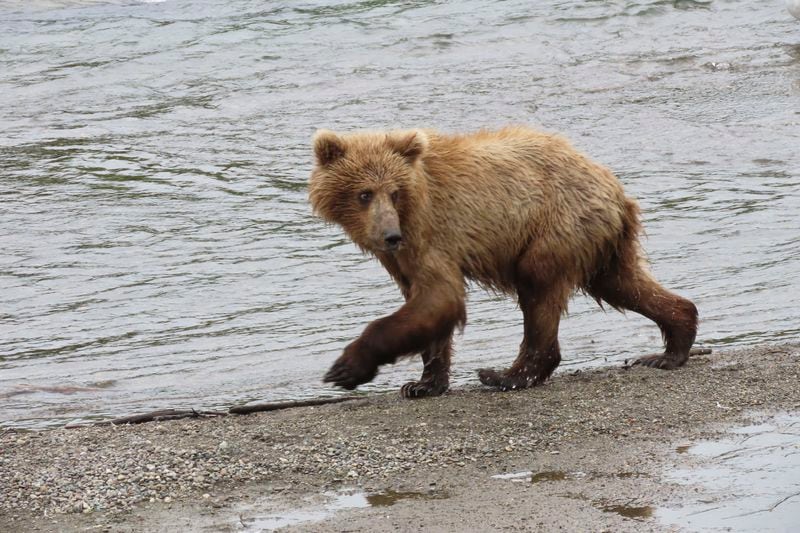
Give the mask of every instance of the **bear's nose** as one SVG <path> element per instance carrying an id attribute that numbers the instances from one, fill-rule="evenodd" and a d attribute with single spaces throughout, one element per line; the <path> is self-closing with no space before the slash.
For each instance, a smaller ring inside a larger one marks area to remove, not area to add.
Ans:
<path id="1" fill-rule="evenodd" d="M 389 250 L 394 250 L 398 248 L 402 240 L 402 234 L 397 230 L 391 230 L 384 232 L 384 241 L 386 245 Z"/>

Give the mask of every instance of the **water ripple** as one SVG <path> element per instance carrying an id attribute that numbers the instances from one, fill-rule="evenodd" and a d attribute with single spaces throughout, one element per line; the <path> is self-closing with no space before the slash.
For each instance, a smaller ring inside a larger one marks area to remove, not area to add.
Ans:
<path id="1" fill-rule="evenodd" d="M 222 407 L 237 401 L 309 397 L 332 393 L 318 381 L 327 366 L 367 322 L 396 308 L 403 299 L 386 274 L 334 229 L 311 217 L 304 190 L 311 162 L 309 139 L 316 127 L 339 129 L 425 126 L 458 131 L 522 121 L 563 132 L 582 150 L 613 168 L 644 209 L 648 250 L 655 274 L 668 286 L 694 299 L 702 314 L 700 341 L 718 346 L 798 338 L 793 292 L 800 270 L 799 128 L 796 101 L 799 84 L 796 24 L 771 3 L 646 0 L 623 2 L 444 2 L 328 1 L 274 7 L 252 0 L 217 3 L 41 0 L 0 5 L 0 250 L 0 426 L 43 427 L 73 419 L 121 414 L 140 409 L 187 406 Z M 593 301 L 578 297 L 561 327 L 565 367 L 596 365 L 657 349 L 659 330 L 642 317 L 601 312 Z M 456 341 L 453 381 L 473 382 L 476 367 L 507 365 L 515 356 L 522 330 L 520 313 L 512 301 L 471 289 L 468 328 Z M 365 390 L 393 389 L 421 371 L 418 359 L 386 368 Z"/>

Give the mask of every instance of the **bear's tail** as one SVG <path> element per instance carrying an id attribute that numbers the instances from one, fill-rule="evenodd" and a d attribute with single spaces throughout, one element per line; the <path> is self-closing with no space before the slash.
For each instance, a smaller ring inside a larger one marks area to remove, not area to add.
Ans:
<path id="1" fill-rule="evenodd" d="M 624 201 L 624 210 L 622 216 L 622 220 L 621 245 L 634 242 L 638 243 L 638 239 L 642 233 L 642 225 L 640 219 L 640 209 L 637 202 L 630 198 L 626 197 Z"/>
<path id="2" fill-rule="evenodd" d="M 618 241 L 613 255 L 612 264 L 617 271 L 631 274 L 636 273 L 640 276 L 649 277 L 649 264 L 639 239 L 644 233 L 640 218 L 640 209 L 638 204 L 634 199 L 626 197 L 624 201 L 624 208 L 622 216 L 622 226 Z"/>
<path id="3" fill-rule="evenodd" d="M 640 209 L 637 202 L 633 198 L 623 197 L 621 206 L 620 220 L 615 233 L 610 234 L 599 251 L 598 260 L 594 268 L 586 272 L 586 280 L 581 289 L 586 293 L 592 294 L 601 306 L 603 305 L 599 297 L 593 294 L 592 288 L 595 284 L 598 277 L 603 277 L 612 272 L 623 275 L 629 275 L 649 272 L 648 263 L 638 239 L 644 231 L 640 219 Z"/>

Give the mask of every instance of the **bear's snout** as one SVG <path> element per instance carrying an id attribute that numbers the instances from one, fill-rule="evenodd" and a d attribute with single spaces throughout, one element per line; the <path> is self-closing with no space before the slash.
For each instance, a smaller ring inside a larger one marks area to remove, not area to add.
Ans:
<path id="1" fill-rule="evenodd" d="M 383 235 L 385 244 L 387 251 L 393 251 L 398 249 L 402 241 L 402 236 L 401 232 L 397 229 L 392 229 L 384 231 Z"/>
<path id="2" fill-rule="evenodd" d="M 386 252 L 394 252 L 400 249 L 403 243 L 403 235 L 401 229 L 401 224 L 399 215 L 392 202 L 388 194 L 382 193 L 377 193 L 370 207 L 370 211 L 369 218 L 371 223 L 369 233 L 372 248 Z"/>

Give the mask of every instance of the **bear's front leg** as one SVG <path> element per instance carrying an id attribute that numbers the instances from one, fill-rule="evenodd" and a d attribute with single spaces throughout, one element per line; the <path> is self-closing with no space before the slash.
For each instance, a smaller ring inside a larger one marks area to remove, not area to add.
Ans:
<path id="1" fill-rule="evenodd" d="M 353 389 L 360 384 L 371 381 L 377 373 L 379 366 L 395 362 L 400 357 L 418 353 L 441 340 L 450 338 L 456 326 L 463 323 L 465 319 L 465 308 L 462 294 L 449 291 L 443 288 L 416 291 L 411 297 L 399 310 L 391 315 L 372 322 L 365 330 L 360 337 L 346 347 L 343 353 L 324 376 L 323 381 L 330 382 L 347 389 Z"/>
<path id="2" fill-rule="evenodd" d="M 452 349 L 452 335 L 448 337 L 435 342 L 422 351 L 422 357 L 424 366 L 422 375 L 419 381 L 410 381 L 401 387 L 400 393 L 403 398 L 412 399 L 435 396 L 439 396 L 447 391 L 449 387 L 450 362 Z"/>

